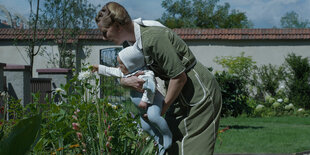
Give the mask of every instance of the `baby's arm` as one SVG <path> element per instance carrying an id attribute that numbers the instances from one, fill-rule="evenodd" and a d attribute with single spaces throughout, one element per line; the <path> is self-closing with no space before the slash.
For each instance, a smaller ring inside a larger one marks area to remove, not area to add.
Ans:
<path id="1" fill-rule="evenodd" d="M 110 67 L 102 65 L 99 65 L 98 68 L 98 74 L 101 74 L 105 76 L 110 76 L 117 77 L 119 78 L 124 77 L 124 76 L 120 69 L 115 67 Z"/>
<path id="2" fill-rule="evenodd" d="M 145 103 L 149 104 L 153 104 L 154 97 L 155 95 L 156 87 L 154 73 L 152 71 L 148 70 L 144 71 L 145 74 L 144 75 L 140 75 L 139 78 L 141 78 L 146 82 L 143 85 L 144 92 L 140 103 L 139 106 L 139 107 L 143 105 L 145 105 Z"/>

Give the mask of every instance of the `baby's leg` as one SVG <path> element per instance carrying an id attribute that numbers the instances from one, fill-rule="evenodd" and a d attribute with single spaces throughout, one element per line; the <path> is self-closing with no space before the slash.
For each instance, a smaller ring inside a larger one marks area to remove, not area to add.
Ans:
<path id="1" fill-rule="evenodd" d="M 148 107 L 147 112 L 148 118 L 151 123 L 157 128 L 162 135 L 163 137 L 163 145 L 165 149 L 169 148 L 171 146 L 172 140 L 172 134 L 165 119 L 160 115 L 161 113 L 162 105 L 164 98 L 157 90 L 155 95 L 154 102 L 154 103 Z"/>
<path id="2" fill-rule="evenodd" d="M 143 130 L 147 132 L 150 136 L 154 137 L 154 139 L 158 144 L 162 144 L 162 136 L 160 132 L 152 125 L 151 124 L 148 120 L 146 120 L 141 117 L 140 118 L 141 125 Z"/>

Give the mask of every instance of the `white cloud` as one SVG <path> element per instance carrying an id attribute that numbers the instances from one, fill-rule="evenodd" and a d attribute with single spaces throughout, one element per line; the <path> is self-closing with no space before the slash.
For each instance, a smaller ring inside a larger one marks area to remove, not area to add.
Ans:
<path id="1" fill-rule="evenodd" d="M 303 19 L 310 19 L 310 14 L 309 16 L 310 8 L 310 1 L 308 0 L 222 0 L 221 3 L 226 2 L 230 3 L 232 9 L 237 9 L 243 12 L 246 12 L 247 18 L 253 22 L 255 27 L 262 28 L 270 28 L 274 26 L 280 27 L 280 21 L 281 17 L 285 15 L 286 12 L 294 11 L 298 13 Z"/>

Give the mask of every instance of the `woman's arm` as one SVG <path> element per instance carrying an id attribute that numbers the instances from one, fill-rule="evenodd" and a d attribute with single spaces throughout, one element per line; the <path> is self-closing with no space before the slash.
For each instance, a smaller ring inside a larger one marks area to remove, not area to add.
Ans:
<path id="1" fill-rule="evenodd" d="M 176 77 L 171 79 L 170 80 L 168 87 L 166 96 L 164 101 L 162 110 L 161 115 L 164 115 L 170 106 L 175 100 L 179 95 L 187 80 L 187 77 L 185 72 L 182 73 Z"/>

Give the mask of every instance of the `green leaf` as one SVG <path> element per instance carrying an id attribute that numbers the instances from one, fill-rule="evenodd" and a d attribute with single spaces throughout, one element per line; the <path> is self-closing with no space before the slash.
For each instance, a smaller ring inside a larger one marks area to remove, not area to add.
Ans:
<path id="1" fill-rule="evenodd" d="M 40 128 L 41 120 L 41 115 L 37 115 L 30 118 L 22 120 L 15 126 L 7 138 L 1 140 L 0 145 L 0 154 L 10 154 L 19 155 L 19 154 L 23 155 L 28 151 L 35 140 L 38 132 Z"/>
<path id="2" fill-rule="evenodd" d="M 4 128 L 3 126 L 0 132 L 0 141 L 4 135 L 3 127 Z"/>
<path id="3" fill-rule="evenodd" d="M 154 144 L 152 140 L 150 140 L 147 145 L 148 146 L 144 147 L 141 154 L 146 155 L 152 154 L 154 149 Z"/>
<path id="4" fill-rule="evenodd" d="M 92 85 L 88 83 L 86 83 L 85 86 L 87 89 L 92 89 Z"/>

